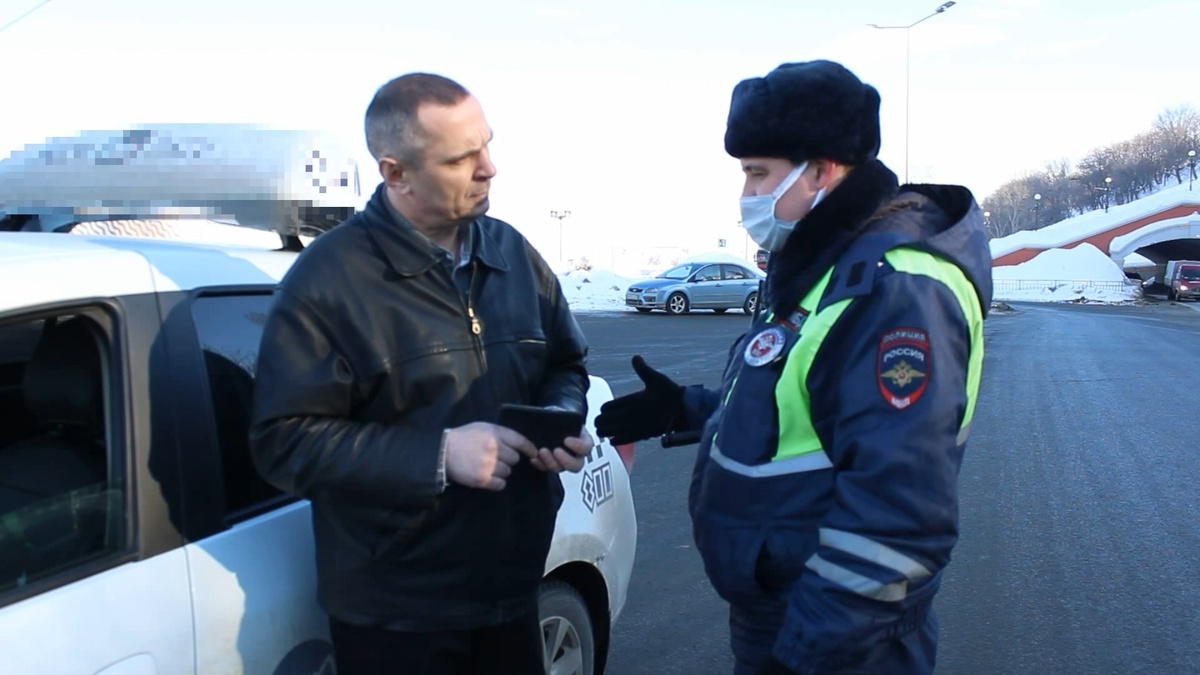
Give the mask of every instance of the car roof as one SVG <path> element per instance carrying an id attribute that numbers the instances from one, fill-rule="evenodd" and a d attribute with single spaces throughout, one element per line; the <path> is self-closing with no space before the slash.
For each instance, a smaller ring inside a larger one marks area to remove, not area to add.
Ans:
<path id="1" fill-rule="evenodd" d="M 672 269 L 685 266 L 691 266 L 700 267 L 710 265 L 721 264 L 739 267 L 754 272 L 761 274 L 761 270 L 758 270 L 754 263 L 746 261 L 737 261 L 725 259 L 698 259 L 679 263 L 667 269 Z"/>
<path id="2" fill-rule="evenodd" d="M 0 289 L 0 313 L 57 302 L 233 285 L 276 285 L 298 255 L 290 251 L 136 237 L 27 232 L 0 232 Z"/>

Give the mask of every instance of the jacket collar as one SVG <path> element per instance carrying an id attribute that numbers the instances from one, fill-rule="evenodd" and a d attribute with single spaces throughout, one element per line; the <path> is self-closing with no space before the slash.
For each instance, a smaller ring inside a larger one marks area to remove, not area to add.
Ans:
<path id="1" fill-rule="evenodd" d="M 851 171 L 841 184 L 800 221 L 780 252 L 770 257 L 766 298 L 768 305 L 778 313 L 790 312 L 803 296 L 861 233 L 878 209 L 898 193 L 897 176 L 880 161 L 874 160 Z"/>
<path id="2" fill-rule="evenodd" d="M 413 276 L 425 273 L 442 260 L 438 247 L 418 231 L 386 202 L 385 184 L 381 182 L 364 209 L 363 216 L 368 232 L 384 257 L 397 273 L 403 276 Z M 507 271 L 509 267 L 497 243 L 486 225 L 493 219 L 483 216 L 467 225 L 471 229 L 469 257 L 496 271 Z"/>

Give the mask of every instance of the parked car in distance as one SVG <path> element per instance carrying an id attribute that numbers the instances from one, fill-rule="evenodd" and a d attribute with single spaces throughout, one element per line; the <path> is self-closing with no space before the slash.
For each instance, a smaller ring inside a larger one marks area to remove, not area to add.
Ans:
<path id="1" fill-rule="evenodd" d="M 764 249 L 760 249 L 756 252 L 755 263 L 758 269 L 765 272 L 767 268 L 770 255 L 770 252 Z"/>
<path id="2" fill-rule="evenodd" d="M 658 309 L 674 315 L 685 314 L 694 309 L 710 309 L 717 313 L 723 313 L 730 309 L 740 309 L 750 315 L 756 310 L 760 282 L 766 275 L 749 265 L 727 261 L 707 261 L 701 260 L 681 264 L 663 272 L 652 279 L 640 280 L 630 285 L 626 293 L 626 305 L 644 314 Z"/>

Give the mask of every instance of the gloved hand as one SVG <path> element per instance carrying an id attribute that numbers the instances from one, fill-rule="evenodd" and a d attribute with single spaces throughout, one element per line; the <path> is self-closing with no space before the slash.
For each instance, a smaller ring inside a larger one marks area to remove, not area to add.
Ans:
<path id="1" fill-rule="evenodd" d="M 772 655 L 768 655 L 757 671 L 757 675 L 797 675 L 779 661 Z"/>
<path id="2" fill-rule="evenodd" d="M 675 425 L 681 423 L 685 416 L 683 401 L 683 388 L 665 375 L 649 367 L 639 354 L 632 358 L 633 369 L 646 386 L 642 391 L 613 399 L 602 406 L 600 414 L 595 421 L 597 434 L 602 437 L 609 438 L 615 446 L 659 436 L 675 429 Z"/>

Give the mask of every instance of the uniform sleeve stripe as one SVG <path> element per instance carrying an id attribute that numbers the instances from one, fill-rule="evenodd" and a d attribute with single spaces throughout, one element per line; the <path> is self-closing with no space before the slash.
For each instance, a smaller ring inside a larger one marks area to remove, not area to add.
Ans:
<path id="1" fill-rule="evenodd" d="M 824 451 L 817 449 L 802 455 L 785 459 L 777 459 L 762 465 L 748 465 L 729 458 L 722 453 L 714 439 L 710 447 L 710 458 L 720 466 L 728 471 L 751 478 L 761 478 L 786 475 L 831 468 L 832 464 Z"/>
<path id="2" fill-rule="evenodd" d="M 886 584 L 858 574 L 845 568 L 825 560 L 815 553 L 806 563 L 806 567 L 825 579 L 862 596 L 885 602 L 897 602 L 903 600 L 907 593 L 907 581 L 903 580 Z"/>
<path id="3" fill-rule="evenodd" d="M 918 562 L 888 547 L 857 534 L 828 528 L 819 528 L 819 540 L 821 545 L 842 551 L 902 574 L 911 581 L 917 581 L 931 576 L 931 572 Z"/>

